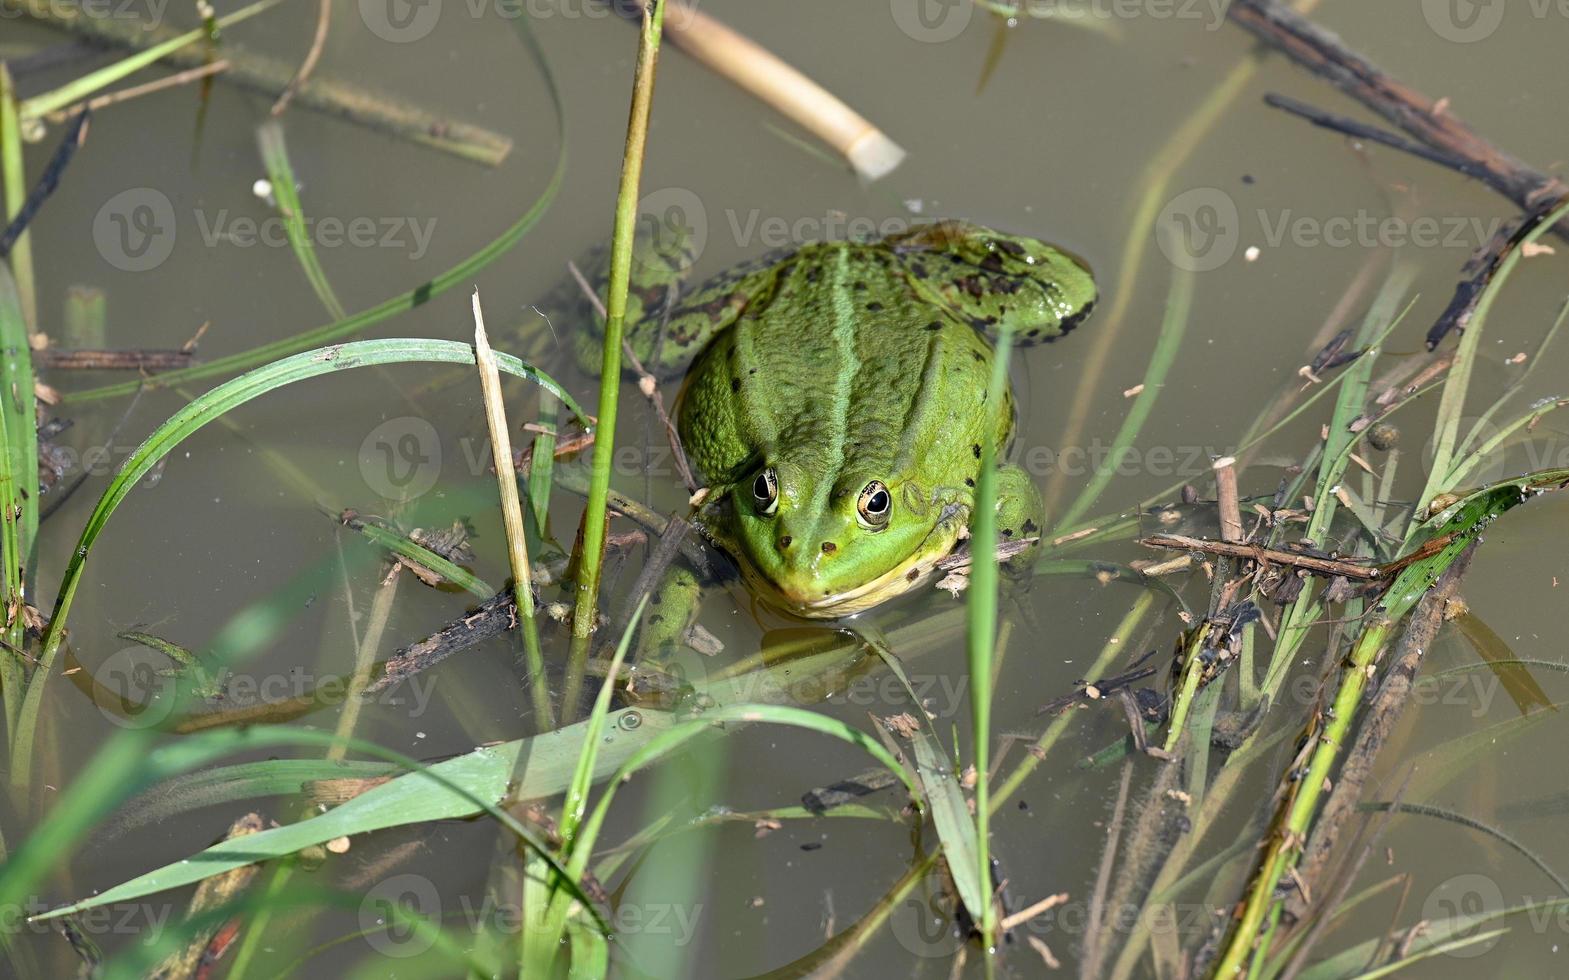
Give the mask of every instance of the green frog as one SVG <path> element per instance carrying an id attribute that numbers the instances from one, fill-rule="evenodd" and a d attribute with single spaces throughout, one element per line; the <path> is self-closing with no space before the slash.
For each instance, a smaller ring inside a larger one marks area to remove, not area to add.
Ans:
<path id="1" fill-rule="evenodd" d="M 639 236 L 625 334 L 633 353 L 657 377 L 685 376 L 674 413 L 684 450 L 706 488 L 693 521 L 707 538 L 735 561 L 751 593 L 784 613 L 815 619 L 853 616 L 921 585 L 967 533 L 985 440 L 1006 447 L 1015 422 L 1013 394 L 988 405 L 988 386 L 997 338 L 1028 345 L 1061 337 L 1085 319 L 1097 299 L 1094 279 L 1082 260 L 1044 242 L 948 220 L 874 241 L 830 241 L 806 245 L 743 264 L 685 293 L 677 285 L 692 260 L 685 237 L 667 226 Z M 997 469 L 999 533 L 1004 540 L 1033 538 L 1043 521 L 1041 497 L 1029 475 L 1016 465 Z M 669 579 L 652 597 L 641 643 L 675 641 L 695 612 L 695 580 L 687 573 Z M 600 367 L 600 332 L 579 331 L 579 359 L 590 372 Z"/>

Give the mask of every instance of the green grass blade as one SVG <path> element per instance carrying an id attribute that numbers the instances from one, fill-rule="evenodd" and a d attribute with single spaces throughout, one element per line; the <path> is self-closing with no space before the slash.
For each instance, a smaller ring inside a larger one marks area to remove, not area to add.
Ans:
<path id="1" fill-rule="evenodd" d="M 178 50 L 207 36 L 206 28 L 196 28 L 167 41 L 131 55 L 103 68 L 76 79 L 65 85 L 22 102 L 20 108 L 23 119 L 36 119 L 89 97 L 95 93 Z M 218 26 L 225 27 L 239 23 L 280 4 L 284 0 L 262 0 L 218 20 Z"/>
<path id="2" fill-rule="evenodd" d="M 413 540 L 408 536 L 369 522 L 362 518 L 356 517 L 343 521 L 344 525 L 364 536 L 367 541 L 396 555 L 410 560 L 435 573 L 445 580 L 482 599 L 489 599 L 496 594 L 494 588 L 476 575 Z M 330 515 L 335 520 L 340 519 L 339 515 Z"/>
<path id="3" fill-rule="evenodd" d="M 281 745 L 330 746 L 344 744 L 355 751 L 391 762 L 409 771 L 414 778 L 390 781 L 317 817 L 215 844 L 190 861 L 179 861 L 84 900 L 52 910 L 36 918 L 48 919 L 189 884 L 233 867 L 286 856 L 300 849 L 341 836 L 442 817 L 419 816 L 461 799 L 475 813 L 487 813 L 523 841 L 558 874 L 575 897 L 598 915 L 597 909 L 534 832 L 497 805 L 487 774 L 493 771 L 498 754 L 489 746 L 433 767 L 359 739 L 343 740 L 323 732 L 265 726 L 247 729 L 215 732 L 187 737 L 175 745 L 181 752 L 169 754 L 183 767 L 217 755 Z M 322 832 L 324 827 L 336 827 L 338 833 L 302 844 L 297 841 Z M 136 766 L 142 773 L 169 768 L 170 760 Z"/>
<path id="4" fill-rule="evenodd" d="M 13 746 L 26 742 L 26 750 L 31 753 L 32 728 L 21 724 L 26 668 L 22 658 L 25 645 L 24 602 L 28 601 L 27 582 L 34 574 L 38 517 L 38 474 L 34 392 L 26 325 L 15 284 L 7 265 L 0 261 L 0 509 L 0 570 L 3 574 L 5 621 L 0 633 L 5 645 L 0 651 L 0 674 L 8 733 Z"/>
<path id="5" fill-rule="evenodd" d="M 262 395 L 296 382 L 351 368 L 385 364 L 431 362 L 473 365 L 475 352 L 470 345 L 446 340 L 393 339 L 355 342 L 298 354 L 259 368 L 208 391 L 181 409 L 155 431 L 129 456 L 91 514 L 64 573 L 39 662 L 22 703 L 19 723 L 24 733 L 33 730 L 42 699 L 42 693 L 56 658 L 64 627 L 91 548 L 121 502 L 152 467 L 190 435 L 227 412 Z M 515 358 L 497 354 L 499 369 L 534 382 L 551 392 L 582 418 L 582 413 L 568 393 L 551 378 Z M 30 779 L 31 746 L 24 752 L 19 741 L 12 750 L 12 784 L 25 788 Z"/>
<path id="6" fill-rule="evenodd" d="M 13 82 L 7 66 L 0 61 L 0 189 L 5 205 L 0 227 L 6 226 L 18 216 L 28 197 L 24 161 L 24 143 Z M 34 269 L 30 233 L 25 231 L 12 243 L 10 261 L 17 282 L 23 319 L 26 324 L 35 326 L 37 317 Z"/>
<path id="7" fill-rule="evenodd" d="M 563 804 L 559 827 L 566 851 L 570 853 L 580 846 L 591 853 L 596 843 L 590 839 L 579 840 L 578 835 L 593 781 L 606 719 L 608 715 L 613 692 L 637 625 L 645 609 L 649 597 L 646 593 L 639 601 L 621 637 L 589 716 L 585 721 L 585 735 L 576 767 Z"/>
<path id="8" fill-rule="evenodd" d="M 643 11 L 627 129 L 616 204 L 605 298 L 606 307 L 597 416 L 601 421 L 592 458 L 588 497 L 585 507 L 569 659 L 562 697 L 562 716 L 570 721 L 575 713 L 594 626 L 607 533 L 607 500 L 613 465 L 614 443 L 621 376 L 621 345 L 627 310 L 633 246 L 638 216 L 639 193 L 666 0 L 653 0 Z"/>
<path id="9" fill-rule="evenodd" d="M 948 756 L 930 718 L 921 704 L 897 655 L 883 643 L 874 641 L 872 646 L 901 683 L 910 699 L 919 727 L 911 736 L 916 772 L 928 809 L 942 846 L 942 851 L 961 901 L 975 923 L 981 922 L 991 894 L 990 877 L 981 863 L 976 843 L 976 823 L 971 817 L 954 762 Z"/>
<path id="10" fill-rule="evenodd" d="M 993 669 L 998 619 L 999 569 L 996 554 L 998 540 L 995 436 L 988 430 L 982 444 L 979 473 L 971 521 L 971 568 L 967 599 L 967 661 L 971 692 L 974 765 L 979 775 L 975 790 L 976 812 L 973 825 L 975 860 L 972 895 L 979 895 L 982 905 L 975 919 L 989 948 L 993 944 L 996 925 L 995 905 L 991 900 L 989 833 L 990 812 L 988 783 Z M 1008 385 L 1008 368 L 1012 344 L 1011 333 L 1004 328 L 998 342 L 988 389 L 988 405 L 1002 405 Z"/>
<path id="11" fill-rule="evenodd" d="M 269 120 L 258 127 L 257 136 L 260 153 L 271 182 L 274 200 L 285 225 L 286 235 L 307 280 L 328 314 L 336 321 L 342 321 L 347 315 L 321 266 L 307 227 L 302 203 L 299 197 L 296 180 L 289 158 L 282 126 L 277 120 Z"/>
<path id="12" fill-rule="evenodd" d="M 554 202 L 566 173 L 566 127 L 564 109 L 555 79 L 525 17 L 509 18 L 540 67 L 543 83 L 556 114 L 558 150 L 554 168 L 545 189 L 522 216 L 495 239 L 439 276 L 413 289 L 353 315 L 298 334 L 183 369 L 160 373 L 155 382 L 160 385 L 171 385 L 234 373 L 353 335 L 392 316 L 415 308 L 459 285 L 471 284 L 474 277 L 519 242 L 536 224 Z M 72 403 L 134 394 L 148 382 L 137 380 L 67 394 L 63 400 Z M 573 412 L 582 416 L 573 402 Z"/>
<path id="13" fill-rule="evenodd" d="M 1465 449 L 1459 443 L 1459 428 L 1462 423 L 1471 374 L 1492 305 L 1519 263 L 1526 245 L 1531 244 L 1569 215 L 1569 203 L 1559 208 L 1523 239 L 1520 247 L 1511 250 L 1483 291 L 1460 339 L 1453 365 L 1445 381 L 1435 424 L 1435 451 L 1427 482 L 1417 500 L 1418 512 L 1437 496 L 1455 488 L 1448 482 L 1456 453 Z"/>

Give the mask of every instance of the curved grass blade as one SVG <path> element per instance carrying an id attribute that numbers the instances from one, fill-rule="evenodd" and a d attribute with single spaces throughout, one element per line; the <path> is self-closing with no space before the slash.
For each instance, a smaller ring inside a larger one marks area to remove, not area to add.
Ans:
<path id="1" fill-rule="evenodd" d="M 566 126 L 563 103 L 554 77 L 525 16 L 510 19 L 540 68 L 543 83 L 555 112 L 558 150 L 554 168 L 545 189 L 521 217 L 494 240 L 437 277 L 366 310 L 298 334 L 186 368 L 158 374 L 155 384 L 172 385 L 236 372 L 347 337 L 395 315 L 415 308 L 457 286 L 470 283 L 475 275 L 511 249 L 531 230 L 554 202 L 566 173 Z M 134 381 L 75 392 L 63 397 L 66 402 L 89 401 L 132 394 L 148 382 Z"/>
<path id="2" fill-rule="evenodd" d="M 5 647 L 0 650 L 0 683 L 3 687 L 5 719 L 13 747 L 25 742 L 30 755 L 33 729 L 20 723 L 27 672 L 23 657 L 25 630 L 23 613 L 28 576 L 33 572 L 38 520 L 38 472 L 34 393 L 27 330 L 16 284 L 6 263 L 0 260 L 0 515 L 0 572 L 3 576 L 5 622 L 0 628 Z"/>
<path id="3" fill-rule="evenodd" d="M 264 394 L 296 382 L 350 368 L 385 364 L 430 362 L 474 365 L 474 348 L 454 341 L 405 339 L 354 342 L 302 353 L 273 363 L 218 386 L 188 404 L 157 429 L 128 457 L 90 516 L 65 571 L 39 661 L 21 706 L 19 724 L 23 733 L 32 731 L 41 705 L 43 689 L 57 655 L 67 617 L 89 553 L 114 512 L 136 484 L 154 465 L 194 432 L 234 408 Z M 543 386 L 582 418 L 583 412 L 560 385 L 541 372 L 511 356 L 497 354 L 500 369 Z M 25 788 L 31 777 L 31 751 L 20 751 L 21 741 L 12 750 L 12 784 Z"/>
<path id="4" fill-rule="evenodd" d="M 1493 838 L 1523 857 L 1550 879 L 1560 891 L 1569 894 L 1569 883 L 1538 855 L 1523 843 L 1500 828 L 1453 810 L 1436 806 L 1388 801 L 1375 801 L 1359 804 L 1358 809 L 1366 811 L 1386 812 L 1392 809 L 1399 813 L 1436 818 L 1479 832 Z"/>
<path id="5" fill-rule="evenodd" d="M 306 226 L 304 211 L 297 189 L 296 179 L 289 159 L 282 124 L 271 118 L 258 127 L 257 136 L 259 150 L 270 179 L 277 209 L 284 221 L 286 235 L 307 280 L 328 314 L 336 321 L 342 321 L 347 314 L 322 269 Z"/>
<path id="6" fill-rule="evenodd" d="M 322 815 L 296 823 L 220 842 L 190 861 L 180 861 L 86 899 L 35 916 L 41 921 L 199 881 L 218 873 L 258 861 L 284 857 L 304 847 L 343 836 L 440 817 L 407 818 L 432 804 L 460 800 L 475 813 L 487 813 L 523 841 L 561 878 L 566 888 L 607 928 L 598 908 L 535 834 L 499 805 L 482 775 L 494 764 L 496 753 L 489 746 L 434 767 L 360 739 L 341 739 L 324 732 L 260 726 L 236 732 L 225 731 L 193 736 L 176 744 L 183 752 L 174 755 L 183 762 L 217 755 L 281 744 L 320 746 L 341 745 L 403 767 L 415 778 L 391 781 Z M 340 832 L 302 844 L 295 843 L 301 827 L 318 833 L 331 824 Z M 362 802 L 383 790 L 373 808 Z M 145 771 L 153 767 L 146 763 L 134 768 Z M 1 881 L 7 870 L 0 870 Z"/>

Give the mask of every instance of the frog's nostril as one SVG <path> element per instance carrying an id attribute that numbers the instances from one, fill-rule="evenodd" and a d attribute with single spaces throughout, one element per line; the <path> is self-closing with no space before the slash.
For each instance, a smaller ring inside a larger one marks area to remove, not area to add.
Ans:
<path id="1" fill-rule="evenodd" d="M 788 535 L 784 535 L 779 538 L 777 544 L 779 549 L 782 550 L 788 549 L 792 543 L 792 537 Z"/>
<path id="2" fill-rule="evenodd" d="M 836 546 L 833 542 L 825 541 L 821 545 L 821 549 L 824 554 L 831 554 L 836 550 Z"/>

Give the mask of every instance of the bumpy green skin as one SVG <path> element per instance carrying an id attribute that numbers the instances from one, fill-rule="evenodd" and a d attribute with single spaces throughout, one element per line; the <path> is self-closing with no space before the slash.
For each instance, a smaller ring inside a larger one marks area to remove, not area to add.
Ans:
<path id="1" fill-rule="evenodd" d="M 1006 332 L 1019 344 L 1061 337 L 1087 315 L 1097 296 L 1092 276 L 1078 259 L 1045 243 L 949 221 L 876 242 L 826 242 L 747 263 L 686 294 L 666 313 L 671 282 L 658 278 L 633 290 L 642 318 L 628 324 L 629 343 L 651 370 L 667 377 L 692 364 L 677 412 L 685 452 L 711 488 L 698 519 L 704 533 L 736 559 L 754 594 L 787 611 L 812 618 L 850 615 L 918 585 L 956 544 L 969 521 L 981 445 L 988 435 L 1005 447 L 1015 419 L 1012 392 L 999 404 L 986 404 L 994 340 Z M 1031 536 L 1042 521 L 1040 497 L 1027 473 L 1007 465 L 999 469 L 999 523 L 1004 538 Z M 885 484 L 894 502 L 885 526 L 869 528 L 857 509 L 863 489 L 874 479 Z M 639 269 L 673 271 L 686 255 L 668 239 L 639 260 Z M 754 499 L 754 480 L 767 467 L 777 474 L 778 506 L 766 514 Z M 591 342 L 582 349 L 585 362 L 597 363 L 598 346 Z"/>

